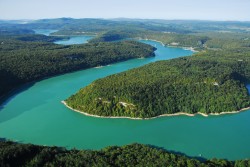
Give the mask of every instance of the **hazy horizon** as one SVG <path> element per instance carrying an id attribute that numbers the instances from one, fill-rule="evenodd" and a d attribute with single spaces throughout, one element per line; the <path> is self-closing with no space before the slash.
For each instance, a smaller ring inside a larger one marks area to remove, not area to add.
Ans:
<path id="1" fill-rule="evenodd" d="M 99 18 L 95 17 L 89 18 L 91 17 L 82 18 L 66 17 L 53 17 L 49 18 L 45 18 L 31 19 L 29 19 L 21 18 L 23 19 L 2 19 L 0 18 L 1 21 L 33 21 L 38 20 L 55 19 L 61 19 L 65 18 L 70 19 L 92 19 L 109 20 L 154 20 L 177 21 L 195 21 L 200 22 L 198 21 L 211 22 L 250 22 L 250 20 L 213 20 L 197 19 L 166 19 L 150 18 L 128 18 L 124 17 L 114 18 Z"/>
<path id="2" fill-rule="evenodd" d="M 166 0 L 157 0 L 153 1 L 139 0 L 135 1 L 131 0 L 108 0 L 104 1 L 96 0 L 89 1 L 85 0 L 73 0 L 69 1 L 65 0 L 56 0 L 52 1 L 46 0 L 24 0 L 20 1 L 16 0 L 0 0 L 0 20 L 31 20 L 46 19 L 61 18 L 65 17 L 78 19 L 83 18 L 112 19 L 120 18 L 137 19 L 150 19 L 173 20 L 194 20 L 217 21 L 250 21 L 250 15 L 249 11 L 250 5 L 250 0 L 237 0 L 239 1 L 231 0 L 206 0 L 202 1 L 198 0 L 178 0 L 174 1 Z"/>

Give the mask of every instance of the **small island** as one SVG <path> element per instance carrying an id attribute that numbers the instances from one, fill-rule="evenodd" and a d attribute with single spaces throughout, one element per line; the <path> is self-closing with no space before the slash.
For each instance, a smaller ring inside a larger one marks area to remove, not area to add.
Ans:
<path id="1" fill-rule="evenodd" d="M 163 116 L 178 115 L 183 114 L 191 116 L 198 114 L 206 116 L 210 114 L 215 115 L 230 113 L 236 113 L 248 109 L 250 105 L 250 97 L 245 84 L 249 81 L 250 61 L 250 57 L 247 51 L 243 54 L 244 50 L 240 53 L 234 53 L 225 50 L 223 51 L 209 51 L 195 54 L 194 56 L 184 58 L 180 58 L 152 63 L 139 68 L 130 70 L 122 73 L 109 76 L 95 81 L 64 101 L 64 104 L 71 109 L 90 116 L 116 118 L 148 119 Z M 240 59 L 245 61 L 237 61 Z"/>

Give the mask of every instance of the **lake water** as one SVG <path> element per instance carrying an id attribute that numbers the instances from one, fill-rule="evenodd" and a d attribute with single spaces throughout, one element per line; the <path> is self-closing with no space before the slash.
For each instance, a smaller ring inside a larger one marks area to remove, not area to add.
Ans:
<path id="1" fill-rule="evenodd" d="M 76 44 L 80 44 L 87 43 L 88 40 L 94 37 L 92 36 L 71 36 L 70 39 L 64 40 L 60 40 L 53 42 L 56 44 L 69 45 Z M 52 33 L 56 32 L 57 30 L 41 29 L 36 29 L 34 30 L 36 34 L 42 34 L 48 36 Z"/>
<path id="2" fill-rule="evenodd" d="M 45 29 L 36 29 L 34 30 L 36 34 L 42 34 L 48 36 L 52 33 L 56 32 L 58 30 L 51 30 L 47 29 L 49 30 Z"/>
<path id="3" fill-rule="evenodd" d="M 88 40 L 93 38 L 93 36 L 73 36 L 68 40 L 62 40 L 56 41 L 53 43 L 65 45 L 80 44 L 87 43 Z"/>
<path id="4" fill-rule="evenodd" d="M 191 51 L 185 50 L 178 48 L 167 48 L 156 42 L 150 41 L 140 41 L 157 47 L 156 57 L 143 59 L 136 59 L 114 64 L 100 68 L 93 68 L 63 75 L 36 82 L 33 86 L 27 87 L 17 93 L 0 107 L 0 137 L 9 139 L 25 143 L 30 143 L 44 145 L 49 145 L 64 146 L 68 148 L 74 147 L 80 149 L 100 149 L 107 146 L 114 145 L 122 145 L 134 143 L 151 144 L 172 151 L 183 153 L 189 156 L 196 156 L 201 155 L 206 158 L 224 158 L 232 160 L 250 158 L 250 112 L 246 111 L 238 114 L 232 114 L 228 115 L 203 117 L 198 115 L 193 117 L 183 116 L 165 117 L 149 120 L 139 120 L 98 118 L 90 117 L 72 111 L 65 107 L 61 102 L 80 89 L 97 79 L 156 61 L 191 55 Z"/>

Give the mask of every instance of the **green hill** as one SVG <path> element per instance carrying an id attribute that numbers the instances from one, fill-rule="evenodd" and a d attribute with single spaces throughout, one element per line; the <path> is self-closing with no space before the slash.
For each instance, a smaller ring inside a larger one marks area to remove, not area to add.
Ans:
<path id="1" fill-rule="evenodd" d="M 181 58 L 170 60 L 157 62 L 135 69 L 94 81 L 94 82 L 66 100 L 67 105 L 75 109 L 92 115 L 105 116 L 144 118 L 148 118 L 166 114 L 172 114 L 182 112 L 193 114 L 200 112 L 206 114 L 226 112 L 237 111 L 243 108 L 250 106 L 250 97 L 244 84 L 250 79 L 250 53 L 248 49 L 240 49 L 242 50 L 232 49 L 234 50 L 216 51 L 209 51 L 197 54 L 187 58 Z"/>

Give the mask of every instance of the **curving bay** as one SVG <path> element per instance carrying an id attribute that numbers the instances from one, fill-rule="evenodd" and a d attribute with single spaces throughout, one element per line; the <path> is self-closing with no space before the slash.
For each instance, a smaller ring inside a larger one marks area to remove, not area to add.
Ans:
<path id="1" fill-rule="evenodd" d="M 141 41 L 157 47 L 156 57 L 144 59 L 136 59 L 99 68 L 93 68 L 59 76 L 47 79 L 25 87 L 14 95 L 0 107 L 0 136 L 9 139 L 21 142 L 45 145 L 52 145 L 90 149 L 99 149 L 111 145 L 122 145 L 136 142 L 145 144 L 149 144 L 165 148 L 172 151 L 184 153 L 190 156 L 196 156 L 201 155 L 206 158 L 226 158 L 231 160 L 248 158 L 250 155 L 250 114 L 249 110 L 241 113 L 218 116 L 210 116 L 206 118 L 198 115 L 193 117 L 183 116 L 165 117 L 149 120 L 108 119 L 89 117 L 72 111 L 64 106 L 61 102 L 84 86 L 89 84 L 96 79 L 137 67 L 156 61 L 191 55 L 191 51 L 185 50 L 178 48 L 170 48 L 164 47 L 159 43 L 152 41 Z M 247 87 L 250 91 L 250 86 Z"/>

